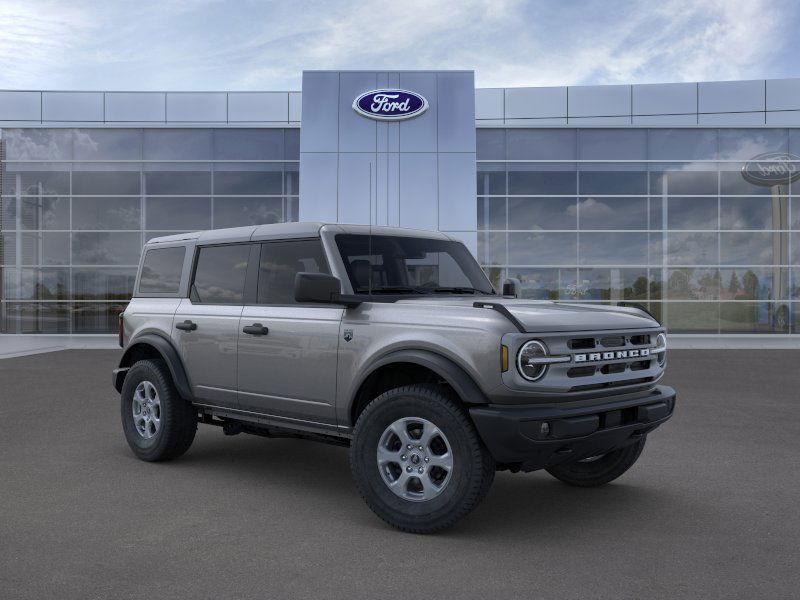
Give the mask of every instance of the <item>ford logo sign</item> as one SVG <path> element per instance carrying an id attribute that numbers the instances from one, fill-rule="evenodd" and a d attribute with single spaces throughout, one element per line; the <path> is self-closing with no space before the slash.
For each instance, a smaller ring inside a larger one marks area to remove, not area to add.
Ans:
<path id="1" fill-rule="evenodd" d="M 420 115 L 428 109 L 428 102 L 423 96 L 409 91 L 397 89 L 381 89 L 367 92 L 362 94 L 355 99 L 352 106 L 355 111 L 365 117 L 378 120 L 391 121 L 403 120 Z"/>
<path id="2" fill-rule="evenodd" d="M 779 152 L 772 152 L 759 155 L 748 161 L 742 168 L 742 176 L 750 183 L 761 186 L 769 186 L 787 184 L 796 181 L 800 178 L 800 157 L 794 154 Z"/>

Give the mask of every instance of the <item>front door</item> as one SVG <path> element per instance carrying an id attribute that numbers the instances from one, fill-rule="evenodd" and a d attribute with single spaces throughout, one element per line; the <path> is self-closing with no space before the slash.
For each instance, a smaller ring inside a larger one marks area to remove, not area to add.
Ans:
<path id="1" fill-rule="evenodd" d="M 294 301 L 294 279 L 298 272 L 329 272 L 320 239 L 306 240 L 285 240 L 262 243 L 258 281 L 257 303 L 244 306 L 239 323 L 238 364 L 239 405 L 241 409 L 271 415 L 298 425 L 303 421 L 336 426 L 335 407 L 337 353 L 343 308 L 329 305 L 299 304 Z"/>
<path id="2" fill-rule="evenodd" d="M 199 248 L 189 297 L 182 300 L 175 315 L 173 325 L 173 335 L 180 353 L 195 397 L 210 404 L 235 408 L 237 401 L 237 344 L 240 330 L 239 325 L 243 307 L 246 274 L 251 244 L 230 244 L 204 247 Z"/>

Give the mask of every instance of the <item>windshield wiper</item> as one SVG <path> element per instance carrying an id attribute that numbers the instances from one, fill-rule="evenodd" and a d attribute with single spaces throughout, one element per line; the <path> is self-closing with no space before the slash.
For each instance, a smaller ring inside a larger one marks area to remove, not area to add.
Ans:
<path id="1" fill-rule="evenodd" d="M 455 287 L 438 287 L 431 290 L 437 293 L 469 294 L 485 294 L 490 295 L 495 292 L 485 292 L 485 291 L 470 287 Z"/>
<path id="2" fill-rule="evenodd" d="M 379 287 L 373 288 L 371 290 L 363 288 L 359 288 L 356 293 L 362 294 L 366 294 L 370 293 L 375 294 L 401 294 L 405 293 L 416 294 L 424 294 L 426 291 L 410 286 L 383 286 Z"/>

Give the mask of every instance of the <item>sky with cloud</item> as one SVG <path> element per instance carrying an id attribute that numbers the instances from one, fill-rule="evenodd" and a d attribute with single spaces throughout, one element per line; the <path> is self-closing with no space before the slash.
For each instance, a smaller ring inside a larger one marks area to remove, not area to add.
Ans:
<path id="1" fill-rule="evenodd" d="M 568 85 L 800 77 L 800 3 L 793 0 L 524 1 L 506 0 L 370 0 L 331 2 L 311 0 L 273 2 L 249 0 L 68 1 L 0 0 L 0 89 L 207 90 L 299 90 L 302 69 L 474 69 L 478 87 Z"/>

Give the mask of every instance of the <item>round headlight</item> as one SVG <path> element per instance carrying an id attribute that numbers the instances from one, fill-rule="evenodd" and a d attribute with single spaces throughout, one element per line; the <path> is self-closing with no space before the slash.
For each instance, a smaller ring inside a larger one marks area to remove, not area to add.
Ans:
<path id="1" fill-rule="evenodd" d="M 658 361 L 659 365 L 664 365 L 666 359 L 667 339 L 665 333 L 660 333 L 656 339 L 656 345 L 655 350 L 658 354 Z"/>
<path id="2" fill-rule="evenodd" d="M 535 381 L 541 378 L 545 374 L 547 367 L 546 363 L 537 364 L 537 359 L 542 359 L 548 357 L 548 352 L 546 346 L 541 342 L 537 340 L 533 340 L 524 344 L 519 351 L 517 359 L 517 364 L 518 370 L 523 377 L 530 381 Z"/>

